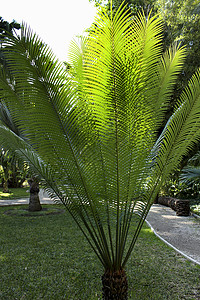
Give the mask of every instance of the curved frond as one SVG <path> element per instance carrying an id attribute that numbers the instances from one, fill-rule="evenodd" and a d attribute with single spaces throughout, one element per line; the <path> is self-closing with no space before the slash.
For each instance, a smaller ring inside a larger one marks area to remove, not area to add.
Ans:
<path id="1" fill-rule="evenodd" d="M 179 75 L 182 69 L 183 65 L 186 55 L 186 51 L 185 47 L 181 47 L 175 43 L 167 50 L 161 58 L 159 63 L 157 67 L 157 76 L 152 77 L 154 82 L 152 84 L 153 88 L 147 91 L 150 99 L 154 104 L 154 118 L 156 123 L 158 127 L 162 125 L 162 122 L 166 111 L 167 111 L 170 100 L 172 95 L 173 95 L 174 87 L 177 81 Z"/>
<path id="2" fill-rule="evenodd" d="M 193 147 L 199 139 L 200 135 L 200 71 L 197 71 L 193 76 L 184 92 L 182 94 L 180 100 L 175 109 L 175 111 L 171 117 L 166 125 L 153 150 L 155 155 L 155 161 L 157 165 L 158 169 L 158 173 L 162 174 L 163 181 L 179 166 L 182 159 Z"/>

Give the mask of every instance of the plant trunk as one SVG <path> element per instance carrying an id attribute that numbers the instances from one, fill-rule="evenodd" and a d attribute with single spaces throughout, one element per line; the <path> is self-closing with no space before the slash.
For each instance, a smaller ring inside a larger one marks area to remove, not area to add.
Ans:
<path id="1" fill-rule="evenodd" d="M 107 270 L 102 277 L 103 293 L 103 300 L 128 300 L 128 283 L 126 275 L 125 270 L 121 269 L 120 270 L 112 272 L 112 271 Z"/>
<path id="2" fill-rule="evenodd" d="M 39 194 L 39 182 L 36 180 L 32 179 L 31 178 L 28 182 L 30 186 L 30 190 L 29 207 L 29 211 L 33 212 L 36 211 L 41 211 L 42 209 L 42 207 L 40 203 Z"/>
<path id="3" fill-rule="evenodd" d="M 8 187 L 8 180 L 4 180 L 3 185 L 3 193 L 8 193 L 9 192 Z"/>

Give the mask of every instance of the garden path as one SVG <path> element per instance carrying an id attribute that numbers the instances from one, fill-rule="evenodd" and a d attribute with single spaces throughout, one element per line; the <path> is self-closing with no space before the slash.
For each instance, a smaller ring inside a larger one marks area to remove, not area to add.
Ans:
<path id="1" fill-rule="evenodd" d="M 147 217 L 147 222 L 157 236 L 166 242 L 170 246 L 190 260 L 192 260 L 200 265 L 200 218 L 196 218 L 192 215 L 187 217 L 183 216 L 176 216 L 176 212 L 169 207 L 164 206 L 159 204 L 154 204 L 151 209 Z"/>

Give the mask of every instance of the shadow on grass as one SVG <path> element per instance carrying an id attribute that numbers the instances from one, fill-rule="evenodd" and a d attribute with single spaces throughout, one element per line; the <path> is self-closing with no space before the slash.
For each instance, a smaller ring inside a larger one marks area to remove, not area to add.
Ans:
<path id="1" fill-rule="evenodd" d="M 4 213 L 4 214 L 12 216 L 16 216 L 31 217 L 38 217 L 51 215 L 64 213 L 65 211 L 65 210 L 58 208 L 52 207 L 54 206 L 48 207 L 49 208 L 43 206 L 43 207 L 41 211 L 30 212 L 28 209 L 29 208 L 23 208 L 15 207 L 11 209 L 6 210 Z"/>

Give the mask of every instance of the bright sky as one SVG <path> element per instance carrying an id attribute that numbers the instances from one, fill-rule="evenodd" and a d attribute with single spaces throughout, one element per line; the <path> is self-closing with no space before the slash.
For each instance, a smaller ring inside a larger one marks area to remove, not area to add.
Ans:
<path id="1" fill-rule="evenodd" d="M 23 21 L 29 25 L 52 49 L 56 55 L 61 60 L 67 60 L 67 51 L 70 41 L 77 35 L 82 34 L 85 29 L 89 28 L 94 19 L 96 13 L 96 9 L 93 3 L 90 3 L 89 0 L 34 0 L 30 1 L 26 0 L 2 0 L 0 6 L 0 16 L 6 21 L 12 22 L 14 18 L 19 24 Z"/>

